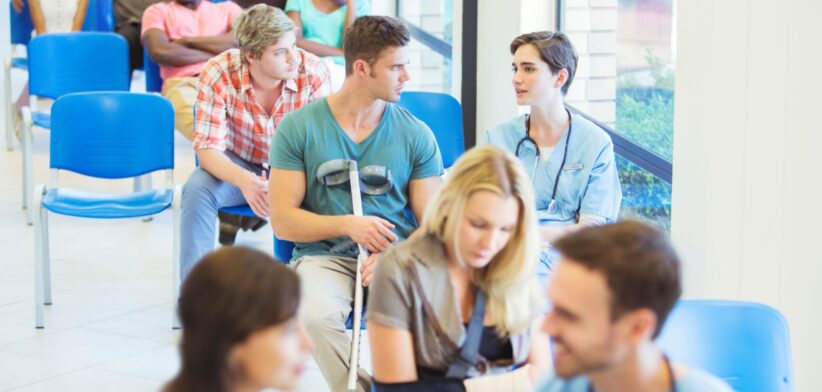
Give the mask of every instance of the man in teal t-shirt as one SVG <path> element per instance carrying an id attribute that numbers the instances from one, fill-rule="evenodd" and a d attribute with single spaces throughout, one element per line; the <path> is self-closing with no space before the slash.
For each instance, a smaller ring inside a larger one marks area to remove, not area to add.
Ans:
<path id="1" fill-rule="evenodd" d="M 428 127 L 405 110 L 391 103 L 398 101 L 403 84 L 408 80 L 407 70 L 409 33 L 401 22 L 390 17 L 366 16 L 356 20 L 345 37 L 346 79 L 340 91 L 289 114 L 279 123 L 269 157 L 271 168 L 269 193 L 271 201 L 270 215 L 273 229 L 279 238 L 296 242 L 292 264 L 304 283 L 303 307 L 308 331 L 316 345 L 314 357 L 331 389 L 335 391 L 345 390 L 350 346 L 343 325 L 352 308 L 356 263 L 356 243 L 365 247 L 372 253 L 362 266 L 363 285 L 367 286 L 375 269 L 377 256 L 394 242 L 406 238 L 415 230 L 430 199 L 441 182 L 443 165 L 434 135 Z M 327 168 L 345 160 L 355 160 L 360 170 L 363 216 L 354 216 L 349 182 L 345 171 L 335 180 L 333 174 L 344 167 Z M 358 391 L 370 391 L 370 377 L 363 369 L 359 369 Z"/>

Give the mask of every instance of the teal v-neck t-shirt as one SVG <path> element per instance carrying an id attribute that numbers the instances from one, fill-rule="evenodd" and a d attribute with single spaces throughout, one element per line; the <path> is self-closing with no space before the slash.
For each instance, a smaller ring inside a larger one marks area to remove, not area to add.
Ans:
<path id="1" fill-rule="evenodd" d="M 382 119 L 370 135 L 359 143 L 355 143 L 338 124 L 325 97 L 285 116 L 278 125 L 278 129 L 272 141 L 269 162 L 272 168 L 305 172 L 306 190 L 301 208 L 320 215 L 345 215 L 353 213 L 349 182 L 331 186 L 325 186 L 317 180 L 317 172 L 320 165 L 328 161 L 340 159 L 356 160 L 361 171 L 368 166 L 380 166 L 390 170 L 393 185 L 389 191 L 380 195 L 362 194 L 363 213 L 367 216 L 376 216 L 386 219 L 395 225 L 394 233 L 402 240 L 417 228 L 417 223 L 409 208 L 408 185 L 409 181 L 443 175 L 443 166 L 441 156 L 433 133 L 426 125 L 403 108 L 391 103 L 387 103 Z M 346 237 L 339 237 L 316 242 L 295 244 L 293 259 L 308 255 L 332 255 L 330 249 Z M 354 256 L 355 248 L 350 251 L 339 256 Z"/>

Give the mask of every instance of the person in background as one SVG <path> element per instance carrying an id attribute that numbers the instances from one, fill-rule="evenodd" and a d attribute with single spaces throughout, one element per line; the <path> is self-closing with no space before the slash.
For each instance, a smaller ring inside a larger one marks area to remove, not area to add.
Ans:
<path id="1" fill-rule="evenodd" d="M 129 47 L 129 59 L 130 71 L 143 68 L 144 55 L 144 51 L 141 38 L 142 17 L 147 7 L 164 0 L 113 0 L 113 7 L 115 22 L 114 32 L 124 37 L 128 43 Z"/>
<path id="2" fill-rule="evenodd" d="M 543 248 L 538 266 L 538 273 L 542 281 L 546 280 L 551 267 L 557 258 L 555 253 L 549 250 L 550 245 L 563 235 L 584 227 L 615 222 L 618 216 L 622 196 L 612 142 L 607 133 L 594 123 L 579 115 L 573 114 L 565 107 L 564 98 L 573 81 L 577 66 L 577 54 L 571 42 L 563 33 L 545 31 L 525 34 L 514 39 L 510 46 L 513 74 L 512 82 L 518 105 L 530 106 L 530 114 L 522 115 L 494 127 L 486 132 L 485 142 L 504 149 L 516 155 L 525 167 L 535 191 L 537 215 Z"/>
<path id="3" fill-rule="evenodd" d="M 193 108 L 197 95 L 197 78 L 208 60 L 216 55 L 236 46 L 232 25 L 235 18 L 242 10 L 239 6 L 230 1 L 215 3 L 205 0 L 172 0 L 151 5 L 145 10 L 142 20 L 142 41 L 152 60 L 160 65 L 160 74 L 163 80 L 162 94 L 171 101 L 175 111 L 175 127 L 188 141 L 193 139 Z"/>
<path id="4" fill-rule="evenodd" d="M 548 339 L 532 339 L 530 327 L 540 313 L 541 298 L 535 273 L 538 251 L 534 198 L 526 175 L 515 156 L 488 145 L 471 149 L 461 157 L 451 169 L 446 181 L 426 211 L 420 233 L 383 254 L 374 274 L 367 310 L 368 329 L 376 391 L 393 391 L 424 390 L 436 382 L 441 389 L 475 391 L 528 390 L 550 366 Z M 462 370 L 456 368 L 464 351 L 473 349 L 475 353 Z"/>
<path id="5" fill-rule="evenodd" d="M 295 26 L 280 9 L 260 4 L 243 11 L 237 18 L 233 29 L 240 49 L 230 49 L 209 60 L 200 75 L 193 145 L 200 163 L 184 185 L 182 197 L 181 280 L 201 257 L 213 249 L 215 233 L 214 223 L 220 208 L 248 204 L 260 219 L 268 217 L 268 196 L 266 164 L 269 158 L 269 143 L 284 116 L 330 93 L 329 75 L 324 62 L 315 56 L 296 47 Z M 221 216 L 221 238 L 224 232 L 225 217 Z"/>
<path id="6" fill-rule="evenodd" d="M 339 90 L 345 77 L 345 65 L 343 55 L 343 38 L 345 30 L 350 26 L 357 17 L 370 14 L 370 0 L 287 0 L 285 11 L 298 28 L 298 46 L 328 60 L 332 77 L 333 91 Z"/>
<path id="7" fill-rule="evenodd" d="M 283 390 L 295 389 L 312 350 L 313 345 L 300 319 L 301 284 L 297 274 L 280 262 L 255 249 L 239 247 L 223 247 L 203 258 L 183 286 L 179 298 L 178 311 L 182 326 L 180 349 L 181 366 L 178 374 L 164 387 L 163 392 L 255 392 L 268 388 Z"/>
<path id="8" fill-rule="evenodd" d="M 537 392 L 635 391 L 640 392 L 731 392 L 730 387 L 718 378 L 697 369 L 673 363 L 655 343 L 672 309 L 681 295 L 681 265 L 678 257 L 664 233 L 643 223 L 632 221 L 622 221 L 614 224 L 585 228 L 560 238 L 554 245 L 561 257 L 551 276 L 547 292 L 553 307 L 544 319 L 542 330 L 552 340 L 556 366 L 541 382 Z"/>

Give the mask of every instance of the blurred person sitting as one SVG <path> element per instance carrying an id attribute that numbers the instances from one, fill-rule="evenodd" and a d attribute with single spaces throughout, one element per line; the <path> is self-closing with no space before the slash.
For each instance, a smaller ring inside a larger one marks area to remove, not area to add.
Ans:
<path id="1" fill-rule="evenodd" d="M 203 258 L 183 285 L 179 299 L 179 314 L 182 325 L 182 337 L 180 345 L 181 366 L 178 374 L 164 387 L 163 392 L 233 392 L 259 391 L 265 388 L 292 390 L 296 388 L 312 349 L 312 343 L 298 316 L 301 297 L 300 281 L 296 273 L 281 263 L 260 251 L 241 247 L 223 247 Z"/>

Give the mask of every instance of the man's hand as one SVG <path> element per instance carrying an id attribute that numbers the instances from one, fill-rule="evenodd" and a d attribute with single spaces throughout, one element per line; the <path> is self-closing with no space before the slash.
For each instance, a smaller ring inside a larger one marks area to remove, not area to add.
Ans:
<path id="1" fill-rule="evenodd" d="M 16 13 L 21 13 L 24 5 L 24 0 L 12 0 L 12 6 Z"/>
<path id="2" fill-rule="evenodd" d="M 393 224 L 386 220 L 378 217 L 370 216 L 358 217 L 360 216 L 349 216 L 348 222 L 345 224 L 348 231 L 348 235 L 355 243 L 365 246 L 371 253 L 378 253 L 384 251 L 390 244 L 399 238 L 390 230 L 396 228 Z"/>
<path id="3" fill-rule="evenodd" d="M 362 263 L 360 271 L 362 275 L 362 283 L 363 287 L 368 287 L 373 277 L 374 272 L 376 269 L 378 257 L 380 256 L 380 253 L 371 253 Z"/>
<path id="4" fill-rule="evenodd" d="M 266 177 L 248 171 L 248 175 L 240 183 L 239 187 L 243 196 L 255 214 L 262 218 L 267 218 L 269 214 L 268 193 L 268 182 Z"/>

